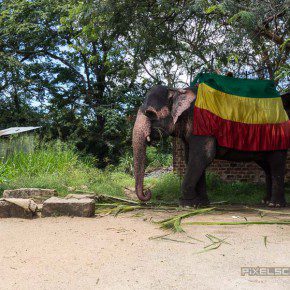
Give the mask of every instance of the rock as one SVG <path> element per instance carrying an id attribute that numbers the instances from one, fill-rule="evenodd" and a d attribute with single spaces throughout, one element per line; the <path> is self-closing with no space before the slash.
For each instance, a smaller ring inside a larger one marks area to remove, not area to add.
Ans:
<path id="1" fill-rule="evenodd" d="M 70 198 L 81 199 L 86 198 L 93 199 L 93 201 L 96 197 L 96 195 L 92 194 L 67 194 L 69 195 L 65 196 L 65 199 L 72 199 Z"/>
<path id="2" fill-rule="evenodd" d="M 157 169 L 153 171 L 149 172 L 147 172 L 145 173 L 145 177 L 149 177 L 158 178 L 165 174 L 169 173 L 173 171 L 173 166 L 169 166 L 171 167 Z"/>
<path id="3" fill-rule="evenodd" d="M 137 194 L 136 196 L 135 188 L 133 187 L 125 187 L 124 189 L 124 193 L 126 196 L 127 197 L 132 200 L 137 201 L 138 201 Z"/>
<path id="4" fill-rule="evenodd" d="M 3 197 L 6 198 L 28 198 L 32 199 L 36 202 L 40 202 L 40 203 L 53 196 L 57 196 L 58 194 L 56 190 L 54 189 L 49 189 L 31 188 L 22 188 L 18 189 L 10 190 L 5 190 L 3 193 Z"/>
<path id="5" fill-rule="evenodd" d="M 31 199 L 11 198 L 3 198 L 1 199 L 0 200 L 0 218 L 33 218 L 36 214 L 38 207 L 36 203 Z"/>
<path id="6" fill-rule="evenodd" d="M 77 199 L 76 198 L 64 199 L 56 197 L 51 197 L 43 203 L 42 214 L 43 217 L 58 216 L 70 216 L 89 217 L 93 216 L 95 212 L 95 202 L 94 200 L 89 198 Z"/>

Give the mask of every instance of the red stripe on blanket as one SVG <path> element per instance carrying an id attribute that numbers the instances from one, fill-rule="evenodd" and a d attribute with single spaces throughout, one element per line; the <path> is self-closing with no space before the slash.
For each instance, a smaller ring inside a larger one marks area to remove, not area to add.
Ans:
<path id="1" fill-rule="evenodd" d="M 207 110 L 196 107 L 194 108 L 193 129 L 193 135 L 214 136 L 217 140 L 219 146 L 231 148 L 244 151 L 260 151 L 283 150 L 290 148 L 290 120 L 279 124 L 248 124 L 226 120 L 219 117 Z"/>

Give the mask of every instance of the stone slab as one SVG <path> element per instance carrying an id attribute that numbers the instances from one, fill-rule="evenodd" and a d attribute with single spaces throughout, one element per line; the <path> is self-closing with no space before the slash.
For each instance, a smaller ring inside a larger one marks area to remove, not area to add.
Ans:
<path id="1" fill-rule="evenodd" d="M 86 217 L 90 217 L 94 216 L 95 212 L 95 201 L 92 199 L 88 198 L 78 199 L 74 198 L 68 199 L 64 199 L 56 197 L 51 197 L 43 203 L 42 213 L 42 217 L 61 216 L 71 216 Z"/>
<path id="2" fill-rule="evenodd" d="M 32 188 L 21 188 L 17 189 L 9 190 L 4 190 L 3 195 L 4 198 L 28 198 L 32 199 L 36 202 L 40 202 L 40 203 L 46 200 L 50 197 L 57 196 L 58 194 L 56 190 L 54 189 L 50 189 Z"/>
<path id="3" fill-rule="evenodd" d="M 33 200 L 29 199 L 17 199 L 11 198 L 6 199 L 2 198 L 4 199 L 0 199 L 0 218 L 23 218 L 27 219 L 28 218 L 32 218 L 36 216 L 37 210 L 37 206 L 35 202 Z"/>
<path id="4" fill-rule="evenodd" d="M 93 199 L 93 201 L 96 197 L 96 195 L 92 194 L 67 194 L 69 195 L 65 196 L 65 199 L 85 199 L 83 198 Z"/>

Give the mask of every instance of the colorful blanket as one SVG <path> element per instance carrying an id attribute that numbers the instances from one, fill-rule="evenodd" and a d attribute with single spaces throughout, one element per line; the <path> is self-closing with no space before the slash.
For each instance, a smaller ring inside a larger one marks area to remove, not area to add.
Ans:
<path id="1" fill-rule="evenodd" d="M 290 122 L 287 114 L 284 109 L 280 95 L 276 90 L 274 82 L 267 80 L 260 80 L 240 79 L 214 74 L 203 73 L 199 75 L 191 85 L 198 83 L 198 91 L 194 111 L 194 118 L 193 135 L 208 135 L 215 136 L 219 145 L 225 147 L 246 151 L 257 151 L 282 150 L 290 148 Z"/>

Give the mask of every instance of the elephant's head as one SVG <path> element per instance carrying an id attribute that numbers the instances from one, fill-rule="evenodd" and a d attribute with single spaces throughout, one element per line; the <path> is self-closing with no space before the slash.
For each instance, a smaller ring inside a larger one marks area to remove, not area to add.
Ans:
<path id="1" fill-rule="evenodd" d="M 162 137 L 166 137 L 174 133 L 174 131 L 179 118 L 192 104 L 196 97 L 193 91 L 189 89 L 170 89 L 164 86 L 154 86 L 147 94 L 144 103 L 139 109 L 133 131 L 133 146 L 134 162 L 135 186 L 136 194 L 141 201 L 148 201 L 151 197 L 151 193 L 149 190 L 143 193 L 143 185 L 145 169 L 146 149 L 146 145 L 150 143 L 153 140 L 157 140 Z"/>

